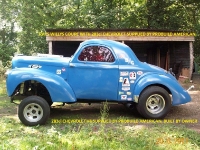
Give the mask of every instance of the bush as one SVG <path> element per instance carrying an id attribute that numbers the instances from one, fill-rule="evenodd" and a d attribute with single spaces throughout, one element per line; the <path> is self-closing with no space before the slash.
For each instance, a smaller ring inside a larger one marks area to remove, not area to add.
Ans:
<path id="1" fill-rule="evenodd" d="M 2 64 L 1 62 L 0 64 L 0 78 L 5 78 L 5 73 L 10 67 L 11 69 L 11 62 L 9 62 L 11 61 L 7 62 L 5 68 Z"/>

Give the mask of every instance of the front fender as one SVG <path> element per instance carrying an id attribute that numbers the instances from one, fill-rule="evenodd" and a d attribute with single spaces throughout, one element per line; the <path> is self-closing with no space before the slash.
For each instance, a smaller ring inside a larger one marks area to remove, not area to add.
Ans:
<path id="1" fill-rule="evenodd" d="M 75 94 L 70 86 L 64 79 L 59 76 L 58 75 L 43 71 L 43 70 L 36 69 L 30 68 L 18 68 L 10 71 L 7 77 L 6 83 L 7 87 L 7 92 L 8 96 L 12 96 L 13 93 L 17 86 L 21 83 L 28 80 L 34 80 L 43 84 L 47 89 L 51 97 L 53 103 L 54 102 L 75 102 L 76 100 Z"/>
<path id="2" fill-rule="evenodd" d="M 142 76 L 144 77 L 139 78 L 139 80 L 135 83 L 134 92 L 133 92 L 136 97 L 140 95 L 142 91 L 142 90 L 151 85 L 162 85 L 166 87 L 171 91 L 172 95 L 172 105 L 177 105 L 186 103 L 192 100 L 191 99 L 191 98 L 187 91 L 180 85 L 176 79 L 167 74 L 166 75 L 162 74 L 151 74 L 153 73 Z"/>

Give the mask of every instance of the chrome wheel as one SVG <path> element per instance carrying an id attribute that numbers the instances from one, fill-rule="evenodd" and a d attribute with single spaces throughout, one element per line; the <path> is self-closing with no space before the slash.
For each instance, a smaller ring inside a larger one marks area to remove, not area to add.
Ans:
<path id="1" fill-rule="evenodd" d="M 168 92 L 163 88 L 158 86 L 149 86 L 141 93 L 139 97 L 139 101 L 136 107 L 138 111 L 144 118 L 149 119 L 161 119 L 165 117 L 168 113 L 171 107 L 171 99 Z"/>
<path id="2" fill-rule="evenodd" d="M 43 116 L 43 110 L 41 106 L 35 103 L 31 103 L 29 104 L 24 108 L 23 113 L 24 116 L 27 121 L 32 122 L 36 122 L 40 120 L 41 120 L 41 119 Z"/>
<path id="3" fill-rule="evenodd" d="M 165 107 L 165 101 L 164 99 L 161 95 L 157 94 L 153 94 L 155 95 L 151 95 L 147 100 L 146 103 L 146 107 L 148 111 L 152 114 L 157 114 L 161 112 L 162 112 Z"/>

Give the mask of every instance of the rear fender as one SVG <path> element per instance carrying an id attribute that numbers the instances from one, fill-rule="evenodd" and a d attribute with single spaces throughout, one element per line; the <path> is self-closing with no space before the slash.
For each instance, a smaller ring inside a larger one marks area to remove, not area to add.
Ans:
<path id="1" fill-rule="evenodd" d="M 76 98 L 74 93 L 72 89 L 68 83 L 61 77 L 55 74 L 49 73 L 42 70 L 30 68 L 16 68 L 18 69 L 14 69 L 8 74 L 6 83 L 7 85 L 7 90 L 8 96 L 12 96 L 17 86 L 21 83 L 28 80 L 33 80 L 41 83 L 45 86 L 49 93 L 53 102 L 76 102 Z"/>
<path id="2" fill-rule="evenodd" d="M 139 96 L 143 90 L 147 87 L 152 85 L 156 85 L 159 86 L 159 85 L 168 89 L 172 95 L 172 105 L 177 105 L 186 103 L 192 100 L 191 99 L 191 98 L 187 91 L 176 81 L 178 80 L 176 80 L 171 77 L 168 76 L 168 75 L 152 74 L 153 73 L 146 75 L 139 79 L 135 84 L 134 88 L 134 92 L 133 98 L 135 99 L 136 103 L 139 98 Z"/>

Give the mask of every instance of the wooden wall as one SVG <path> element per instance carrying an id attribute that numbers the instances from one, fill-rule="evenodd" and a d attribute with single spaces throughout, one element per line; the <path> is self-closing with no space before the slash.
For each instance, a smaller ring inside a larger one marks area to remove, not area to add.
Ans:
<path id="1" fill-rule="evenodd" d="M 180 65 L 181 66 L 180 75 L 181 76 L 190 77 L 190 61 L 193 61 L 191 60 L 190 59 L 190 55 L 189 42 L 174 42 L 170 44 L 170 65 L 172 68 L 176 68 L 176 65 Z"/>

